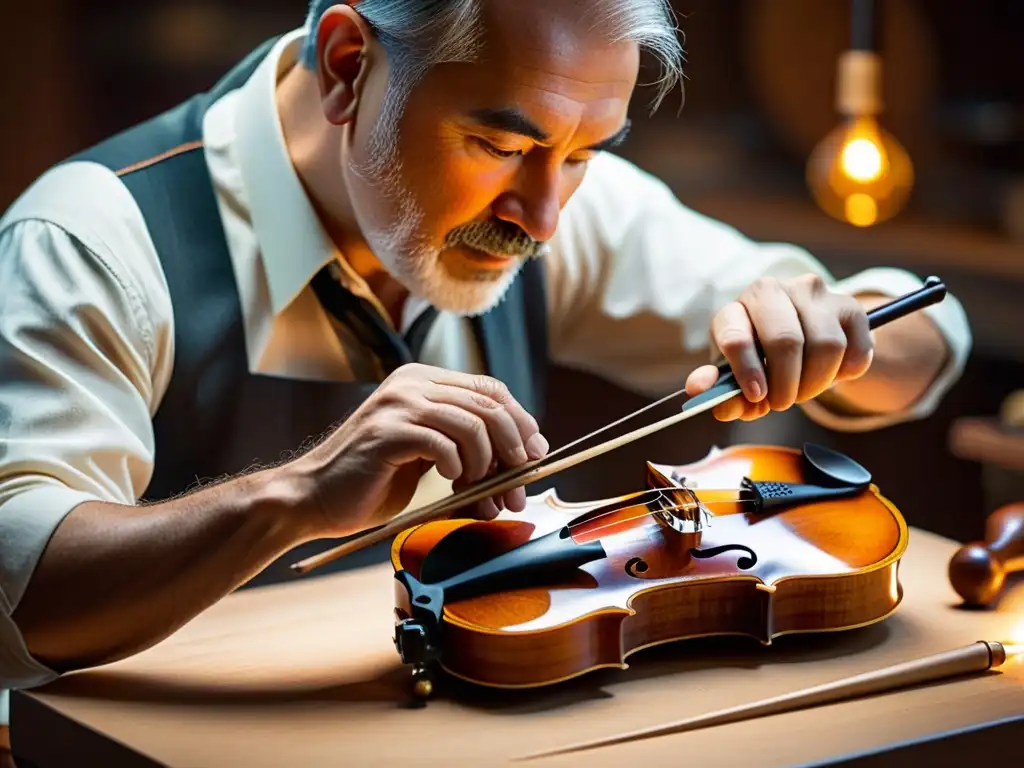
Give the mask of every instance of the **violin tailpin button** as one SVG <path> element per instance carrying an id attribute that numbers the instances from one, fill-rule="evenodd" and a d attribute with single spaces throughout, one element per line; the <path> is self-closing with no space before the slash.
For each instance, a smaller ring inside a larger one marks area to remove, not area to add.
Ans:
<path id="1" fill-rule="evenodd" d="M 412 677 L 414 682 L 413 689 L 416 696 L 420 698 L 427 698 L 431 696 L 433 691 L 433 685 L 429 670 L 424 665 L 416 665 L 412 672 Z"/>

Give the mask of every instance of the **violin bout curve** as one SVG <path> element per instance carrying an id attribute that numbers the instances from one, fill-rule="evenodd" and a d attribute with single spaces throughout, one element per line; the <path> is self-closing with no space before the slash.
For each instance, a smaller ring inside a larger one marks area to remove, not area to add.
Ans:
<path id="1" fill-rule="evenodd" d="M 766 646 L 782 635 L 843 631 L 867 626 L 884 620 L 896 610 L 903 596 L 898 560 L 885 567 L 836 580 L 827 578 L 785 582 L 773 587 L 749 578 L 724 579 L 699 585 L 688 591 L 658 586 L 635 596 L 628 608 L 607 608 L 557 626 L 523 632 L 505 632 L 446 617 L 445 646 L 439 664 L 448 673 L 474 684 L 499 688 L 529 688 L 555 684 L 604 668 L 628 669 L 631 655 L 659 645 L 715 636 L 744 636 Z M 407 608 L 398 594 L 398 608 L 405 616 Z"/>
<path id="2" fill-rule="evenodd" d="M 832 500 L 763 515 L 735 512 L 714 517 L 696 546 L 681 550 L 667 546 L 673 532 L 650 526 L 633 535 L 621 532 L 604 543 L 605 556 L 575 568 L 555 583 L 539 583 L 459 600 L 444 606 L 438 665 L 451 675 L 479 685 L 501 688 L 527 688 L 555 684 L 602 668 L 628 669 L 630 656 L 653 646 L 710 636 L 741 635 L 767 646 L 784 634 L 844 631 L 880 622 L 895 611 L 904 596 L 898 570 L 908 542 L 908 529 L 899 511 L 872 485 L 854 499 Z M 434 568 L 428 581 L 439 581 L 447 575 L 437 568 L 467 568 L 473 562 L 449 563 L 462 555 L 482 561 L 564 528 L 570 521 L 639 496 L 635 494 L 587 503 L 564 502 L 551 490 L 529 498 L 524 513 L 503 513 L 490 522 L 452 519 L 429 523 L 406 530 L 393 542 L 392 561 L 396 571 L 407 569 L 417 578 Z M 738 446 L 714 451 L 696 463 L 674 467 L 647 463 L 647 482 L 654 489 L 684 483 L 701 488 L 722 488 L 744 477 L 800 481 L 800 451 L 770 446 Z M 408 593 L 396 583 L 396 618 L 400 621 L 413 613 Z"/>

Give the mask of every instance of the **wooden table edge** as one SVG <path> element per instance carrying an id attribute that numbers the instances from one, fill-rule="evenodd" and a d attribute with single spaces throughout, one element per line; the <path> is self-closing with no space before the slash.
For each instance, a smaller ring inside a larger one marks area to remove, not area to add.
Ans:
<path id="1" fill-rule="evenodd" d="M 1024 738 L 1024 713 L 937 732 L 915 738 L 892 741 L 864 751 L 836 755 L 812 762 L 793 764 L 788 768 L 879 768 L 891 766 L 902 768 L 914 761 L 941 757 L 943 765 L 976 760 L 983 755 L 1011 754 L 1018 750 Z M 89 751 L 90 764 L 96 760 L 106 768 L 178 768 L 158 761 L 110 736 L 64 716 L 29 692 L 11 691 L 12 697 L 17 696 L 17 707 L 12 707 L 21 722 L 14 733 L 30 728 L 49 734 L 46 742 L 50 752 L 40 755 L 25 755 L 18 752 L 18 739 L 14 739 L 12 754 L 17 768 L 58 768 L 81 765 L 82 745 L 96 746 Z M 75 748 L 62 748 L 68 744 L 74 744 Z"/>
<path id="2" fill-rule="evenodd" d="M 75 719 L 67 717 L 28 691 L 11 690 L 11 752 L 16 768 L 76 768 L 82 765 L 101 765 L 105 768 L 172 768 L 165 763 L 159 762 L 108 734 L 90 727 Z M 28 754 L 18 747 L 22 741 L 17 734 L 31 732 L 47 734 L 45 739 L 34 738 L 26 740 L 36 747 L 43 745 L 44 753 Z M 88 755 L 83 761 L 82 752 Z"/>
<path id="3" fill-rule="evenodd" d="M 942 764 L 965 764 L 984 755 L 998 755 L 1004 753 L 1017 753 L 1024 738 L 1024 713 L 990 721 L 973 724 L 916 738 L 896 741 L 873 748 L 833 758 L 794 765 L 789 768 L 878 768 L 883 765 L 904 766 L 923 759 L 938 757 L 934 750 L 941 750 Z"/>

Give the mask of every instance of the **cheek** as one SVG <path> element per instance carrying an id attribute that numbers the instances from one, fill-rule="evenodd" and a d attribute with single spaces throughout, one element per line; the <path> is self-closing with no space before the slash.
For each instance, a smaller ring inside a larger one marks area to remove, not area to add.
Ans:
<path id="1" fill-rule="evenodd" d="M 406 162 L 410 177 L 415 185 L 414 191 L 426 213 L 446 230 L 472 220 L 485 218 L 495 199 L 509 186 L 512 176 L 510 170 L 497 164 L 482 163 L 469 157 L 464 146 L 455 145 L 452 141 L 438 139 L 432 142 L 417 142 L 414 153 Z"/>

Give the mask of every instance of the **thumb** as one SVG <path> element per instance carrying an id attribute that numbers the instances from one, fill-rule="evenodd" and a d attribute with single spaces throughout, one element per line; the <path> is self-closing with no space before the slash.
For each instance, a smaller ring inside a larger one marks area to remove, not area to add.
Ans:
<path id="1" fill-rule="evenodd" d="M 691 397 L 698 395 L 711 388 L 716 382 L 719 376 L 719 372 L 716 366 L 708 364 L 695 369 L 689 376 L 686 381 L 686 392 Z"/>

